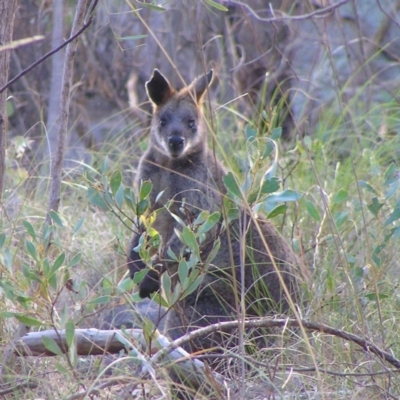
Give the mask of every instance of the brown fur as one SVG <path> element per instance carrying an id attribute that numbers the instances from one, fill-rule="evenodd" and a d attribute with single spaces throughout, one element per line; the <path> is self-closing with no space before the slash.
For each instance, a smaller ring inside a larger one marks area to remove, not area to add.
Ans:
<path id="1" fill-rule="evenodd" d="M 150 199 L 152 210 L 164 208 L 157 218 L 154 227 L 161 235 L 164 249 L 157 257 L 157 262 L 161 262 L 162 268 L 149 272 L 140 285 L 140 296 L 147 297 L 159 288 L 159 275 L 166 271 L 173 277 L 178 266 L 165 254 L 169 246 L 175 254 L 182 254 L 184 247 L 173 229 L 182 229 L 169 212 L 176 214 L 187 224 L 194 220 L 201 210 L 221 212 L 223 196 L 226 192 L 221 178 L 227 173 L 221 164 L 216 160 L 207 145 L 207 130 L 201 109 L 202 98 L 212 79 L 212 72 L 195 80 L 190 86 L 180 91 L 174 90 L 159 71 L 155 70 L 151 79 L 145 86 L 154 107 L 149 145 L 140 162 L 137 178 L 138 183 L 149 180 L 154 184 Z M 169 334 L 175 338 L 196 327 L 237 317 L 235 290 L 240 297 L 240 285 L 244 284 L 246 296 L 246 316 L 259 316 L 274 312 L 287 312 L 289 308 L 287 299 L 265 244 L 269 249 L 293 300 L 298 302 L 298 260 L 290 247 L 271 222 L 265 219 L 253 220 L 248 212 L 242 210 L 241 217 L 229 224 L 229 236 L 222 222 L 209 232 L 206 240 L 201 249 L 204 262 L 211 249 L 213 241 L 219 236 L 221 243 L 220 250 L 204 275 L 203 281 L 196 291 L 178 303 L 170 314 L 167 324 Z M 132 238 L 128 261 L 131 275 L 145 267 L 138 254 L 133 249 L 138 245 L 139 233 Z M 246 255 L 244 261 L 244 273 L 241 275 L 240 238 L 245 236 L 246 244 Z M 202 341 L 194 347 L 211 346 L 211 342 Z M 173 200 L 168 211 L 165 207 L 170 200 Z M 162 195 L 156 202 L 156 197 L 163 191 Z M 183 200 L 185 211 L 181 212 Z"/>

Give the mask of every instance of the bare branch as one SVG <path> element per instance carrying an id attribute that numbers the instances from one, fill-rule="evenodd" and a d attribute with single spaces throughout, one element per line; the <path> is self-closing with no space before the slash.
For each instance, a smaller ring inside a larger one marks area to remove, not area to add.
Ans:
<path id="1" fill-rule="evenodd" d="M 265 22 L 277 22 L 289 20 L 303 20 L 312 18 L 317 17 L 322 17 L 326 14 L 343 5 L 350 0 L 342 0 L 330 6 L 320 9 L 315 10 L 315 11 L 308 14 L 298 15 L 293 15 L 295 16 L 288 15 L 281 11 L 273 10 L 271 5 L 271 11 L 274 16 L 278 12 L 283 15 L 280 17 L 264 18 L 260 16 L 247 4 L 243 2 L 234 0 L 229 0 L 229 2 L 242 6 L 248 10 L 253 17 L 260 21 Z"/>
<path id="2" fill-rule="evenodd" d="M 268 317 L 245 321 L 246 328 L 287 327 L 299 327 L 301 326 L 310 331 L 316 331 L 327 334 L 336 336 L 345 340 L 353 342 L 360 346 L 364 351 L 375 354 L 397 368 L 400 368 L 400 360 L 396 358 L 391 354 L 381 349 L 370 341 L 361 337 L 346 331 L 341 330 L 322 324 L 302 320 L 290 319 L 272 319 Z M 152 360 L 154 362 L 162 358 L 164 354 L 192 340 L 206 336 L 213 332 L 220 331 L 229 331 L 238 327 L 238 321 L 227 321 L 201 328 L 187 334 L 176 340 L 168 347 L 155 354 Z"/>

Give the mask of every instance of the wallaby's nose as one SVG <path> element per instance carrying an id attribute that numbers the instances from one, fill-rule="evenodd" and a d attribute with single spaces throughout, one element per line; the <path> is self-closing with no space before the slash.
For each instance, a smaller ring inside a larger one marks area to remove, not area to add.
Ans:
<path id="1" fill-rule="evenodd" d="M 172 135 L 168 140 L 169 150 L 170 150 L 172 155 L 179 155 L 182 150 L 183 150 L 184 144 L 184 138 L 180 136 L 176 135 Z"/>

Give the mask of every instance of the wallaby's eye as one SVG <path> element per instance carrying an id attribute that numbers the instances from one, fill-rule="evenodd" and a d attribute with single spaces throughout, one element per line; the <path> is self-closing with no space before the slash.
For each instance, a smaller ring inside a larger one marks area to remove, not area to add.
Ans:
<path id="1" fill-rule="evenodd" d="M 189 119 L 188 124 L 189 128 L 191 129 L 195 128 L 196 123 L 194 119 Z"/>
<path id="2" fill-rule="evenodd" d="M 160 126 L 160 127 L 164 127 L 166 124 L 166 119 L 165 118 L 161 118 L 159 122 Z"/>

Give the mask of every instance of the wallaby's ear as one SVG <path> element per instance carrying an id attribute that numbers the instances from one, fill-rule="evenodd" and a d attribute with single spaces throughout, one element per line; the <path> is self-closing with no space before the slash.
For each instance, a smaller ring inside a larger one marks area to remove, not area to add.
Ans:
<path id="1" fill-rule="evenodd" d="M 189 90 L 194 92 L 197 102 L 200 103 L 205 92 L 208 87 L 210 86 L 213 79 L 213 70 L 211 69 L 207 74 L 199 77 L 195 79 L 192 83 L 189 88 Z"/>
<path id="2" fill-rule="evenodd" d="M 146 85 L 146 90 L 149 98 L 154 104 L 158 106 L 162 104 L 168 100 L 175 92 L 168 81 L 161 73 L 158 69 L 155 69 L 152 76 L 150 80 L 146 82 L 145 87 Z"/>

